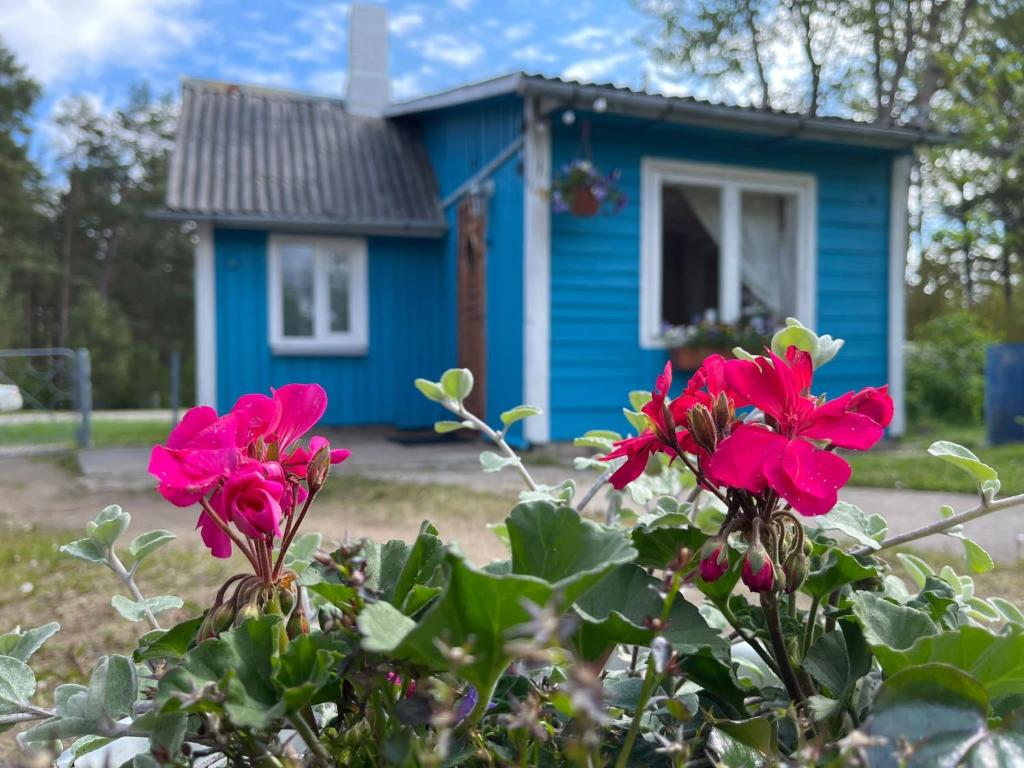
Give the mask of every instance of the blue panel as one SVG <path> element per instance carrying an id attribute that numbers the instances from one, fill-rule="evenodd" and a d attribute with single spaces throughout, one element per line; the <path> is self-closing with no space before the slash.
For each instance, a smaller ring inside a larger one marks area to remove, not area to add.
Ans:
<path id="1" fill-rule="evenodd" d="M 437 299 L 444 289 L 445 277 L 439 243 L 434 240 L 368 238 L 369 284 L 369 352 L 364 356 L 273 356 L 268 345 L 267 297 L 267 232 L 218 229 L 215 234 L 217 315 L 218 405 L 224 411 L 241 395 L 292 382 L 317 382 L 326 388 L 330 402 L 323 423 L 336 425 L 391 424 L 401 427 L 425 427 L 441 416 L 442 409 L 426 400 L 413 388 L 414 377 L 435 374 L 446 366 L 446 320 L 443 306 Z"/>
<path id="2" fill-rule="evenodd" d="M 509 159 L 494 176 L 494 195 L 489 205 L 487 299 L 487 382 L 486 417 L 496 423 L 499 413 L 522 402 L 523 366 L 523 196 L 520 163 L 518 156 Z M 518 97 L 504 97 L 422 115 L 418 119 L 424 143 L 434 166 L 443 197 L 457 188 L 516 139 L 522 132 L 522 103 Z M 447 351 L 448 367 L 456 364 L 456 210 L 456 203 L 447 212 L 449 233 L 444 242 L 446 285 L 438 300 L 446 307 Z M 518 425 L 513 432 L 513 438 L 520 434 Z"/>
<path id="3" fill-rule="evenodd" d="M 620 170 L 620 185 L 630 200 L 620 215 L 578 219 L 566 214 L 552 216 L 551 437 L 563 441 L 592 428 L 628 429 L 620 413 L 630 389 L 650 389 L 667 356 L 663 351 L 639 348 L 640 174 L 642 157 L 658 157 L 815 174 L 818 184 L 818 330 L 849 340 L 838 359 L 820 371 L 816 389 L 834 394 L 887 381 L 889 183 L 892 155 L 881 151 L 821 144 L 590 114 L 592 159 L 603 171 Z M 579 125 L 567 127 L 554 119 L 553 165 L 556 169 L 580 154 Z"/>

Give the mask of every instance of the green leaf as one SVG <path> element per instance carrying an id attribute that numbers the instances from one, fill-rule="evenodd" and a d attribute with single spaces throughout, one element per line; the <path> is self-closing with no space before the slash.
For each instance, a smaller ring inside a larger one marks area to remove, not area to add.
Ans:
<path id="1" fill-rule="evenodd" d="M 998 597 L 989 598 L 989 603 L 998 611 L 1007 622 L 1019 625 L 1024 626 L 1024 613 L 1017 606 L 1005 599 Z"/>
<path id="2" fill-rule="evenodd" d="M 963 541 L 968 568 L 975 573 L 984 573 L 993 570 L 995 567 L 993 560 L 987 551 L 973 540 L 965 537 Z"/>
<path id="3" fill-rule="evenodd" d="M 863 564 L 854 557 L 836 548 L 830 548 L 824 556 L 820 566 L 809 573 L 800 590 L 812 596 L 823 598 L 844 585 L 872 578 L 878 574 L 876 567 Z"/>
<path id="4" fill-rule="evenodd" d="M 313 532 L 309 532 L 296 537 L 289 546 L 284 558 L 284 567 L 301 575 L 306 571 L 321 547 L 323 535 Z"/>
<path id="5" fill-rule="evenodd" d="M 972 675 L 984 688 L 995 707 L 1004 701 L 1024 703 L 1024 635 L 1017 627 L 1005 634 L 995 634 L 984 628 L 965 624 L 954 630 L 921 637 L 909 646 L 873 647 L 874 652 L 884 672 L 890 676 L 914 666 L 932 663 L 940 663 L 952 665 Z"/>
<path id="6" fill-rule="evenodd" d="M 867 517 L 859 507 L 840 500 L 833 509 L 826 514 L 813 519 L 813 523 L 826 530 L 836 530 L 851 538 L 861 545 L 874 549 L 878 549 L 887 532 L 888 528 L 886 521 L 880 515 L 874 514 Z"/>
<path id="7" fill-rule="evenodd" d="M 105 555 L 91 539 L 87 538 L 74 541 L 60 547 L 58 551 L 84 561 L 94 563 L 106 563 Z"/>
<path id="8" fill-rule="evenodd" d="M 879 648 L 900 650 L 910 648 L 918 639 L 938 632 L 938 627 L 926 613 L 909 607 L 898 605 L 873 593 L 867 592 L 858 592 L 853 599 L 853 613 L 863 628 L 866 641 L 877 653 Z"/>
<path id="9" fill-rule="evenodd" d="M 362 635 L 361 645 L 366 651 L 378 653 L 387 653 L 395 649 L 417 624 L 390 603 L 381 601 L 365 606 L 358 616 L 357 625 Z"/>
<path id="10" fill-rule="evenodd" d="M 438 530 L 426 520 L 421 525 L 419 533 L 412 546 L 397 540 L 387 542 L 381 549 L 380 572 L 369 574 L 371 580 L 381 597 L 401 609 L 409 593 L 415 585 L 429 585 L 436 586 L 438 581 L 435 577 L 442 563 L 445 546 L 438 536 Z"/>
<path id="11" fill-rule="evenodd" d="M 898 553 L 897 558 L 908 572 L 918 587 L 923 589 L 929 576 L 934 576 L 935 572 L 928 563 L 918 556 L 907 553 Z"/>
<path id="12" fill-rule="evenodd" d="M 794 346 L 813 355 L 818 351 L 818 337 L 814 332 L 797 323 L 796 325 L 788 325 L 774 334 L 771 340 L 771 349 L 778 356 L 784 358 L 787 350 L 790 346 Z"/>
<path id="13" fill-rule="evenodd" d="M 176 538 L 174 534 L 167 530 L 159 529 L 142 534 L 132 540 L 129 545 L 129 552 L 135 562 L 139 562 L 156 550 Z"/>
<path id="14" fill-rule="evenodd" d="M 971 475 L 984 493 L 991 495 L 998 491 L 999 487 L 998 473 L 990 466 L 980 461 L 974 453 L 959 444 L 947 441 L 937 441 L 928 448 L 929 454 L 954 465 Z"/>
<path id="15" fill-rule="evenodd" d="M 631 407 L 634 412 L 641 412 L 645 405 L 652 400 L 652 392 L 645 390 L 634 390 L 629 392 L 628 399 Z"/>
<path id="16" fill-rule="evenodd" d="M 286 650 L 281 655 L 275 676 L 275 681 L 282 689 L 286 712 L 298 712 L 313 702 L 319 691 L 328 683 L 332 664 L 341 657 L 344 644 L 340 641 L 322 633 L 300 635 L 290 642 Z"/>
<path id="17" fill-rule="evenodd" d="M 584 447 L 596 449 L 602 453 L 608 453 L 612 451 L 614 443 L 622 439 L 622 434 L 607 430 L 590 430 L 582 436 L 574 439 L 574 445 L 578 447 Z"/>
<path id="18" fill-rule="evenodd" d="M 631 411 L 624 408 L 623 413 L 635 433 L 639 435 L 648 429 L 650 425 L 648 417 L 644 413 Z"/>
<path id="19" fill-rule="evenodd" d="M 509 410 L 502 412 L 500 418 L 506 428 L 523 419 L 533 416 L 541 415 L 543 412 L 539 407 L 528 405 L 520 405 Z"/>
<path id="20" fill-rule="evenodd" d="M 30 658 L 46 641 L 60 630 L 60 624 L 56 622 L 51 622 L 33 629 L 13 632 L 0 636 L 0 654 L 14 658 L 27 663 Z"/>
<path id="21" fill-rule="evenodd" d="M 119 505 L 110 505 L 100 512 L 93 521 L 87 524 L 86 529 L 88 538 L 101 549 L 111 547 L 117 539 L 127 528 L 130 523 L 130 515 L 122 510 Z"/>
<path id="22" fill-rule="evenodd" d="M 681 548 L 685 547 L 689 549 L 693 557 L 698 558 L 701 548 L 709 536 L 691 524 L 686 512 L 676 512 L 648 520 L 642 520 L 631 532 L 632 542 L 638 553 L 636 564 L 652 568 L 662 568 L 676 556 Z"/>
<path id="23" fill-rule="evenodd" d="M 180 597 L 167 595 L 150 597 L 138 602 L 129 599 L 121 595 L 114 595 L 111 600 L 111 604 L 123 618 L 133 622 L 139 622 L 145 620 L 147 611 L 155 615 L 167 610 L 181 608 L 184 603 Z"/>
<path id="24" fill-rule="evenodd" d="M 770 762 L 775 763 L 778 755 L 775 727 L 768 717 L 757 717 L 740 721 L 714 720 L 712 731 L 709 736 L 708 745 L 719 757 L 721 764 L 739 768 L 743 766 L 762 766 Z"/>
<path id="25" fill-rule="evenodd" d="M 843 620 L 841 628 L 825 634 L 812 645 L 802 662 L 804 669 L 831 694 L 829 698 L 822 697 L 823 701 L 818 702 L 819 719 L 830 716 L 840 710 L 852 693 L 858 680 L 871 671 L 872 658 L 860 629 L 856 623 Z"/>
<path id="26" fill-rule="evenodd" d="M 573 639 L 574 646 L 581 658 L 592 661 L 604 658 L 614 645 L 623 644 L 647 646 L 655 634 L 646 626 L 645 619 L 660 616 L 664 602 L 657 592 L 661 583 L 636 564 L 626 564 L 616 568 L 577 601 L 575 609 L 581 621 Z M 677 649 L 706 646 L 723 654 L 727 645 L 719 634 L 709 627 L 697 608 L 680 595 L 674 603 L 664 635 Z"/>
<path id="27" fill-rule="evenodd" d="M 134 663 L 125 656 L 111 655 L 100 658 L 93 670 L 90 680 L 85 705 L 85 717 L 94 722 L 113 721 L 132 714 L 138 691 L 138 682 Z"/>
<path id="28" fill-rule="evenodd" d="M 154 661 L 162 659 L 178 659 L 185 655 L 195 639 L 203 620 L 201 616 L 184 621 L 165 631 L 152 633 L 141 640 L 139 646 L 134 655 L 136 661 Z"/>
<path id="29" fill-rule="evenodd" d="M 474 381 L 472 372 L 468 369 L 462 368 L 448 369 L 442 376 L 440 381 L 441 387 L 445 395 L 452 399 L 460 402 L 472 392 Z"/>
<path id="30" fill-rule="evenodd" d="M 440 434 L 445 434 L 468 428 L 473 428 L 472 422 L 466 421 L 442 420 L 435 422 L 434 431 Z"/>
<path id="31" fill-rule="evenodd" d="M 732 664 L 718 657 L 712 648 L 702 647 L 694 651 L 689 650 L 676 658 L 676 664 L 684 678 L 702 687 L 701 695 L 712 701 L 732 717 L 745 718 L 747 713 L 744 701 L 749 692 L 739 684 Z"/>
<path id="32" fill-rule="evenodd" d="M 533 576 L 549 581 L 569 604 L 599 581 L 615 566 L 632 561 L 636 556 L 636 551 L 620 529 L 604 526 L 582 517 L 573 509 L 542 501 L 517 504 L 506 520 L 509 537 L 513 573 Z"/>
<path id="33" fill-rule="evenodd" d="M 33 672 L 24 662 L 9 656 L 0 656 L 0 715 L 12 714 L 22 711 L 22 707 L 29 703 L 36 690 L 36 680 Z"/>
<path id="34" fill-rule="evenodd" d="M 485 527 L 492 532 L 507 549 L 510 545 L 507 525 L 504 523 L 488 523 Z"/>
<path id="35" fill-rule="evenodd" d="M 955 764 L 969 768 L 1009 768 L 1020 765 L 1024 755 L 1024 732 L 1019 721 L 1007 720 L 1001 727 L 992 728 L 987 719 L 989 700 L 978 681 L 965 672 L 947 664 L 931 663 L 901 671 L 885 682 L 875 699 L 873 715 L 864 728 L 866 734 L 872 741 L 866 748 L 868 763 L 874 768 L 922 768 Z"/>
<path id="36" fill-rule="evenodd" d="M 479 459 L 482 468 L 484 472 L 497 472 L 507 467 L 517 465 L 520 460 L 516 457 L 502 456 L 492 451 L 485 451 L 480 454 Z"/>
<path id="37" fill-rule="evenodd" d="M 413 382 L 417 389 L 427 398 L 435 402 L 442 403 L 447 399 L 444 391 L 441 387 L 439 383 L 422 378 L 418 378 Z"/>

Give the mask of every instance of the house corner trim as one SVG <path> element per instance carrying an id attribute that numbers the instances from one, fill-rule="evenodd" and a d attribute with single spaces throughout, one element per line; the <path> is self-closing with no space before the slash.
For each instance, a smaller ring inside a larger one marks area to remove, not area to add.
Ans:
<path id="1" fill-rule="evenodd" d="M 523 395 L 525 403 L 539 407 L 543 413 L 524 422 L 524 437 L 531 443 L 547 443 L 550 438 L 550 292 L 551 220 L 547 192 L 550 188 L 552 153 L 550 124 L 547 118 L 541 114 L 537 102 L 527 97 L 524 101 L 524 178 L 523 183 L 524 205 L 523 267 L 524 273 Z"/>
<path id="2" fill-rule="evenodd" d="M 890 192 L 889 247 L 888 358 L 887 362 L 889 391 L 894 403 L 894 415 L 888 431 L 893 435 L 903 435 L 906 427 L 904 351 L 906 329 L 905 306 L 905 274 L 909 232 L 908 205 L 911 163 L 912 158 L 909 154 L 893 158 Z"/>
<path id="3" fill-rule="evenodd" d="M 197 229 L 197 240 L 194 250 L 194 302 L 196 373 L 196 403 L 217 408 L 217 342 L 215 253 L 212 224 L 200 222 Z"/>

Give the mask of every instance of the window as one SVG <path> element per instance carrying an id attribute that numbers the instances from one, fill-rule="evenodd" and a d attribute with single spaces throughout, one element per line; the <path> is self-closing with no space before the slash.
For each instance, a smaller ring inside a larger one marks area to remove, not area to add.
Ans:
<path id="1" fill-rule="evenodd" d="M 271 236 L 268 263 L 269 315 L 271 349 L 278 354 L 325 354 L 352 355 L 365 354 L 368 346 L 368 312 L 366 244 L 364 240 L 337 238 L 308 238 L 288 236 Z"/>
<path id="2" fill-rule="evenodd" d="M 769 326 L 781 324 L 786 316 L 795 316 L 808 325 L 814 322 L 815 223 L 814 180 L 811 176 L 749 170 L 730 167 L 647 159 L 643 163 L 641 211 L 641 346 L 661 347 L 665 329 L 713 318 L 727 322 L 759 319 Z"/>

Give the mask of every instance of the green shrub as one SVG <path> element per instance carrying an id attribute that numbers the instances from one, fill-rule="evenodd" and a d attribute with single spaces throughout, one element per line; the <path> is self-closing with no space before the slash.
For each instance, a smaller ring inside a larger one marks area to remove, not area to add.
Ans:
<path id="1" fill-rule="evenodd" d="M 984 366 L 986 345 L 995 340 L 988 328 L 979 320 L 966 312 L 958 312 L 933 319 L 923 326 L 909 345 L 906 361 L 907 391 L 907 406 L 910 419 L 916 421 L 935 419 L 957 423 L 977 423 L 981 421 L 985 389 Z"/>

